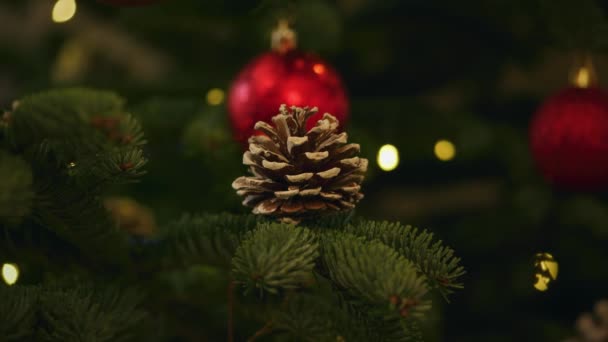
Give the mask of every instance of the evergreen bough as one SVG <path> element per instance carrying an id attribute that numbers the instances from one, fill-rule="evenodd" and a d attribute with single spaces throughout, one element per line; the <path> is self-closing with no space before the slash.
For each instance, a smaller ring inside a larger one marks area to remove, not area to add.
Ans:
<path id="1" fill-rule="evenodd" d="M 184 300 L 167 286 L 165 275 L 170 273 L 190 283 L 193 270 L 205 267 L 199 293 L 206 303 L 215 303 L 215 287 L 204 282 L 225 280 L 224 309 L 199 304 L 192 312 L 206 311 L 227 317 L 229 336 L 271 337 L 278 340 L 324 341 L 400 341 L 421 339 L 418 325 L 431 305 L 433 291 L 446 296 L 463 285 L 458 281 L 464 272 L 452 250 L 425 231 L 395 223 L 370 221 L 354 218 L 352 213 L 321 219 L 308 219 L 296 225 L 248 215 L 214 214 L 187 215 L 162 227 L 161 234 L 142 243 L 121 229 L 103 206 L 103 197 L 111 186 L 135 181 L 145 172 L 144 141 L 138 122 L 125 111 L 124 100 L 112 93 L 87 89 L 65 89 L 49 91 L 24 98 L 3 116 L 0 149 L 0 262 L 15 262 L 23 268 L 23 279 L 13 286 L 0 285 L 0 341 L 104 341 L 167 340 L 191 335 L 177 317 L 176 305 Z M 248 326 L 241 328 L 238 323 L 253 320 L 262 324 L 257 333 Z M 214 327 L 204 327 L 200 335 L 210 334 Z M 174 331 L 161 331 L 160 326 L 172 326 Z"/>

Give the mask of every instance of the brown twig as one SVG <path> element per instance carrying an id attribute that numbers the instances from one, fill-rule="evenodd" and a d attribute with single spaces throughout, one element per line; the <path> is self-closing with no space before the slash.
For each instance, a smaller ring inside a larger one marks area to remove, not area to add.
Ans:
<path id="1" fill-rule="evenodd" d="M 249 338 L 248 338 L 247 342 L 253 342 L 259 338 L 272 332 L 273 328 L 272 326 L 273 324 L 272 320 L 268 320 L 262 328 L 257 331 Z M 293 291 L 287 293 L 281 304 L 281 308 L 285 309 L 290 299 L 293 297 L 294 293 Z"/>
<path id="2" fill-rule="evenodd" d="M 235 283 L 234 281 L 230 281 L 228 285 L 227 296 L 228 294 L 228 319 L 227 326 L 228 332 L 227 330 L 228 336 L 228 342 L 234 342 L 234 293 Z"/>
<path id="3" fill-rule="evenodd" d="M 257 340 L 259 338 L 272 332 L 272 320 L 269 320 L 263 327 L 254 333 L 251 337 L 247 339 L 247 342 L 253 342 Z"/>

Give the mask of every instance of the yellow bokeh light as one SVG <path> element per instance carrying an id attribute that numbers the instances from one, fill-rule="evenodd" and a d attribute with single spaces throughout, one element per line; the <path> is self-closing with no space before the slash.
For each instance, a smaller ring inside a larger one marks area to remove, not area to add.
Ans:
<path id="1" fill-rule="evenodd" d="M 536 280 L 533 287 L 539 291 L 546 291 L 548 287 L 551 282 L 556 280 L 558 275 L 559 267 L 558 263 L 551 254 L 547 253 L 537 253 L 535 256 L 535 261 L 534 265 L 536 270 L 536 275 L 535 273 Z"/>
<path id="2" fill-rule="evenodd" d="M 88 67 L 89 52 L 85 43 L 78 40 L 74 39 L 66 42 L 58 53 L 54 65 L 51 70 L 51 76 L 54 82 L 64 82 L 77 81 L 85 74 Z"/>
<path id="3" fill-rule="evenodd" d="M 381 147 L 378 152 L 377 157 L 377 162 L 380 168 L 385 171 L 391 171 L 395 169 L 399 163 L 399 153 L 396 147 L 390 144 L 386 144 Z"/>
<path id="4" fill-rule="evenodd" d="M 77 7 L 75 0 L 58 0 L 55 4 L 52 11 L 52 20 L 57 23 L 63 23 L 69 21 L 75 15 Z"/>
<path id="5" fill-rule="evenodd" d="M 581 88 L 587 88 L 589 85 L 591 77 L 589 69 L 586 67 L 582 67 L 576 72 L 575 83 L 576 85 Z"/>
<path id="6" fill-rule="evenodd" d="M 208 91 L 206 96 L 208 104 L 213 105 L 219 105 L 224 102 L 225 95 L 224 91 L 218 88 L 214 88 Z"/>
<path id="7" fill-rule="evenodd" d="M 2 267 L 2 277 L 5 283 L 9 285 L 9 286 L 15 284 L 17 281 L 19 277 L 19 271 L 18 267 L 14 264 L 9 263 L 5 263 Z"/>
<path id="8" fill-rule="evenodd" d="M 435 155 L 439 160 L 443 161 L 447 161 L 451 160 L 455 157 L 456 151 L 456 149 L 453 143 L 447 140 L 441 140 L 437 141 L 434 147 L 434 151 Z"/>

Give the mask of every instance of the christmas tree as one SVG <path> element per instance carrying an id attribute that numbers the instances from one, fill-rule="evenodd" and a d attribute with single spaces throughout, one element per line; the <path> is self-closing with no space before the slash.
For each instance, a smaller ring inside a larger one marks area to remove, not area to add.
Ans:
<path id="1" fill-rule="evenodd" d="M 433 239 L 430 233 L 393 223 L 353 219 L 350 210 L 363 197 L 358 191 L 368 160 L 357 158 L 358 144 L 345 144 L 346 133 L 337 133 L 338 120 L 328 114 L 307 132 L 306 121 L 316 110 L 282 107 L 273 127 L 262 122 L 257 123 L 268 135 L 251 137 L 250 151 L 242 157 L 254 176 L 238 178 L 233 185 L 249 204 L 255 204 L 254 213 L 270 216 L 266 219 L 248 215 L 208 214 L 185 217 L 170 224 L 159 237 L 150 238 L 151 230 L 129 220 L 132 213 L 104 207 L 102 198 L 109 187 L 134 181 L 142 175 L 146 161 L 142 149 L 145 143 L 139 124 L 125 111 L 122 99 L 112 93 L 81 89 L 64 89 L 36 94 L 16 101 L 12 110 L 4 114 L 3 163 L 3 258 L 18 260 L 25 272 L 31 267 L 39 270 L 29 284 L 2 288 L 2 335 L 15 340 L 118 340 L 141 339 L 148 332 L 161 341 L 176 338 L 218 339 L 214 325 L 196 324 L 199 331 L 181 333 L 180 314 L 172 314 L 182 288 L 213 279 L 213 287 L 225 282 L 227 290 L 225 312 L 229 340 L 234 340 L 234 316 L 237 310 L 251 320 L 262 318 L 267 322 L 249 340 L 271 333 L 291 339 L 320 340 L 346 339 L 350 340 L 405 339 L 418 336 L 416 322 L 432 304 L 427 292 L 434 291 L 445 296 L 461 286 L 457 278 L 464 273 L 452 251 Z M 201 286 L 196 291 L 211 296 L 214 289 Z M 301 172 L 320 170 L 305 181 Z M 207 305 L 191 303 L 195 310 L 208 310 Z M 298 164 L 302 157 L 310 158 L 308 163 Z M 205 314 L 219 318 L 213 309 Z M 320 220 L 324 212 L 335 214 Z M 165 327 L 151 330 L 150 325 Z M 288 132 L 282 129 L 293 123 Z"/>
<path id="2" fill-rule="evenodd" d="M 0 105 L 3 110 L 0 156 L 0 264 L 4 281 L 0 281 L 0 336 L 13 340 L 158 340 L 163 341 L 282 340 L 364 340 L 422 339 L 431 341 L 602 340 L 607 273 L 604 267 L 607 217 L 604 193 L 608 184 L 608 97 L 601 88 L 606 76 L 606 5 L 600 1 L 390 1 L 350 0 L 329 1 L 61 0 L 9 0 L 0 4 Z M 296 132 L 292 121 L 272 117 L 303 112 L 313 118 Z M 362 170 L 367 166 L 366 176 L 327 173 L 322 185 L 315 171 Z M 322 120 L 327 137 L 302 139 Z M 340 145 L 313 150 L 331 135 Z M 339 148 L 359 144 L 345 156 Z"/>

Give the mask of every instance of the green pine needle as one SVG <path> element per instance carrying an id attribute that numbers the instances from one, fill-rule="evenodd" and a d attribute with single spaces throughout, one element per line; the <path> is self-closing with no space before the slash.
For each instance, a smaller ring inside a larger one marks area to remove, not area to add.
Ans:
<path id="1" fill-rule="evenodd" d="M 32 174 L 31 169 L 25 161 L 0 150 L 0 223 L 13 224 L 17 224 L 23 217 L 29 213 L 33 197 L 32 182 Z"/>
<path id="2" fill-rule="evenodd" d="M 315 236 L 309 229 L 301 228 L 286 224 L 272 223 L 270 224 L 261 224 L 254 230 L 248 233 L 237 250 L 232 262 L 234 278 L 248 290 L 257 290 L 276 294 L 281 290 L 298 288 L 312 279 L 312 271 L 319 253 Z"/>
<path id="3" fill-rule="evenodd" d="M 466 272 L 460 264 L 460 259 L 455 257 L 452 249 L 443 245 L 441 241 L 435 241 L 432 233 L 409 226 L 404 226 L 399 223 L 365 221 L 361 221 L 347 227 L 346 231 L 369 240 L 376 239 L 391 247 L 413 263 L 421 274 L 425 275 L 431 289 L 438 289 L 445 298 L 456 289 L 462 288 L 462 284 L 458 279 Z"/>
<path id="4" fill-rule="evenodd" d="M 131 339 L 132 329 L 146 317 L 145 313 L 138 308 L 141 298 L 135 291 L 112 287 L 103 287 L 86 284 L 73 283 L 60 286 L 49 286 L 44 288 L 40 296 L 40 314 L 44 323 L 39 334 L 41 340 L 46 341 L 127 341 Z"/>
<path id="5" fill-rule="evenodd" d="M 355 301 L 363 305 L 370 305 L 385 313 L 399 311 L 402 303 L 411 303 L 406 306 L 407 313 L 402 316 L 421 316 L 423 312 L 430 308 L 430 302 L 423 299 L 428 290 L 425 277 L 418 275 L 415 265 L 391 248 L 377 240 L 371 241 L 349 234 L 327 234 L 323 240 L 323 257 L 331 278 L 335 284 Z M 392 300 L 397 301 L 391 304 Z"/>
<path id="6" fill-rule="evenodd" d="M 228 267 L 243 235 L 256 226 L 260 219 L 256 216 L 248 215 L 214 214 L 204 214 L 196 216 L 187 215 L 167 226 L 164 233 L 162 248 L 168 253 L 169 262 L 184 265 L 199 263 L 204 264 Z"/>
<path id="7" fill-rule="evenodd" d="M 24 340 L 32 337 L 32 328 L 35 322 L 35 314 L 36 304 L 38 297 L 38 287 L 24 287 L 16 286 L 8 287 L 0 284 L 0 332 L 1 340 L 11 341 Z"/>

